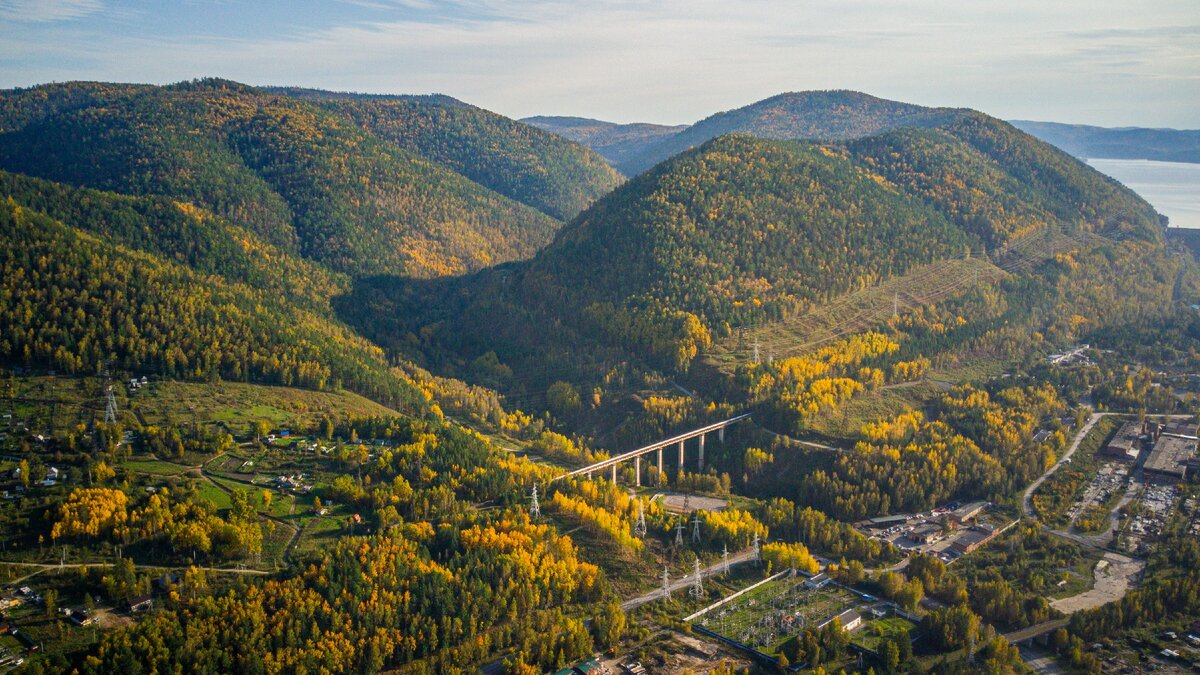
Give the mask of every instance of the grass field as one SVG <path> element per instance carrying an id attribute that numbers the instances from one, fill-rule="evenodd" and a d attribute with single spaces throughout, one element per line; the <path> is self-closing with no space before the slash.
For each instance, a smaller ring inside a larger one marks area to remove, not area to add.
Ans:
<path id="1" fill-rule="evenodd" d="M 222 510 L 230 508 L 232 504 L 231 497 L 227 492 L 208 480 L 200 481 L 199 488 L 200 496 L 216 505 L 218 509 Z"/>
<path id="2" fill-rule="evenodd" d="M 915 623 L 899 616 L 891 616 L 878 619 L 872 619 L 864 621 L 863 627 L 854 632 L 852 642 L 877 653 L 881 643 L 888 638 L 897 637 L 911 638 L 912 633 L 916 627 Z"/>
<path id="3" fill-rule="evenodd" d="M 891 317 L 894 309 L 906 313 L 918 307 L 936 303 L 965 292 L 976 284 L 993 283 L 1007 275 L 1004 271 L 982 258 L 971 258 L 939 261 L 886 281 L 876 286 L 845 295 L 802 314 L 781 321 L 743 330 L 716 342 L 703 358 L 720 370 L 731 373 L 736 364 L 748 362 L 752 358 L 754 342 L 759 342 L 761 354 L 785 358 L 810 352 L 834 340 L 878 326 Z"/>
<path id="4" fill-rule="evenodd" d="M 120 420 L 131 426 L 136 422 L 157 426 L 204 424 L 230 429 L 236 434 L 244 434 L 254 421 L 265 420 L 278 427 L 315 425 L 324 416 L 337 419 L 348 417 L 387 416 L 398 413 L 356 394 L 344 391 L 329 392 L 232 382 L 201 383 L 170 381 L 152 381 L 141 389 L 130 391 L 125 381 L 118 378 L 114 388 Z M 29 375 L 0 379 L 0 414 L 12 414 L 5 422 L 27 425 L 33 433 L 60 433 L 79 425 L 104 418 L 104 379 L 95 377 L 40 375 Z"/>
<path id="5" fill-rule="evenodd" d="M 121 463 L 121 466 L 125 469 L 139 473 L 147 474 L 155 476 L 176 476 L 184 473 L 190 470 L 188 467 L 173 463 L 156 460 L 132 460 Z"/>
<path id="6" fill-rule="evenodd" d="M 922 409 L 925 401 L 939 394 L 942 390 L 937 384 L 930 382 L 915 382 L 910 385 L 883 388 L 874 392 L 865 392 L 851 399 L 833 411 L 817 415 L 807 422 L 808 429 L 827 438 L 845 438 L 855 435 L 865 423 L 875 422 L 914 409 Z"/>
<path id="7" fill-rule="evenodd" d="M 347 417 L 382 416 L 397 415 L 394 411 L 350 392 L 321 392 L 302 389 L 228 382 L 214 383 L 193 383 L 170 381 L 152 382 L 132 397 L 146 424 L 189 424 L 195 421 L 223 426 L 237 433 L 244 433 L 252 423 L 261 420 L 269 421 L 274 427 L 307 427 L 317 424 L 322 417 L 337 419 Z"/>

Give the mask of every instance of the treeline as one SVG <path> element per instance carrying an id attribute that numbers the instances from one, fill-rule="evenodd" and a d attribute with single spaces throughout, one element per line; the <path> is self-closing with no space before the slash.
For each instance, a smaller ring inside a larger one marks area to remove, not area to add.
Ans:
<path id="1" fill-rule="evenodd" d="M 165 197 L 136 197 L 82 188 L 0 171 L 0 194 L 23 208 L 42 213 L 62 223 L 92 234 L 108 243 L 138 250 L 187 267 L 202 275 L 216 275 L 231 283 L 243 283 L 265 292 L 278 300 L 286 300 L 322 314 L 332 314 L 329 299 L 350 289 L 348 279 L 296 255 L 292 245 L 281 247 L 263 240 L 258 234 L 190 204 Z"/>
<path id="2" fill-rule="evenodd" d="M 517 661 L 545 670 L 569 665 L 592 651 L 592 637 L 580 619 L 563 611 L 578 603 L 596 599 L 600 591 L 596 568 L 579 560 L 572 545 L 544 525 L 533 525 L 520 515 L 510 515 L 463 529 L 450 525 L 428 530 L 424 539 L 385 535 L 341 540 L 298 575 L 258 586 L 240 584 L 221 594 L 179 598 L 133 627 L 106 633 L 97 649 L 80 664 L 82 672 L 92 673 L 183 670 L 190 672 L 271 672 L 288 671 L 376 672 L 405 665 L 413 672 L 441 672 L 483 662 L 493 654 L 513 651 Z"/>
<path id="3" fill-rule="evenodd" d="M 137 552 L 151 546 L 163 550 L 169 547 L 176 556 L 190 555 L 220 561 L 245 559 L 261 553 L 263 534 L 256 509 L 250 504 L 244 491 L 232 491 L 232 505 L 226 519 L 217 515 L 215 506 L 206 500 L 194 498 L 177 501 L 166 488 L 160 489 L 141 503 L 134 504 L 126 491 L 113 488 L 76 488 L 59 507 L 50 533 L 53 543 L 83 542 L 119 544 Z"/>
<path id="4" fill-rule="evenodd" d="M 801 503 L 813 506 L 844 520 L 855 520 L 886 513 L 923 511 L 956 497 L 991 496 L 999 500 L 1043 471 L 1055 460 L 1055 452 L 1066 442 L 1061 433 L 1043 444 L 1032 441 L 1042 419 L 1064 413 L 1066 408 L 1051 385 L 1003 388 L 994 395 L 964 385 L 944 395 L 936 406 L 939 419 L 927 420 L 918 411 L 899 415 L 884 423 L 868 424 L 863 431 L 863 438 L 854 449 L 839 456 L 830 470 L 816 470 L 800 483 Z"/>
<path id="5" fill-rule="evenodd" d="M 285 303 L 243 284 L 229 284 L 147 254 L 127 251 L 9 202 L 0 205 L 0 323 L 0 356 L 30 365 L 43 365 L 69 373 L 100 372 L 109 366 L 179 378 L 249 380 L 319 389 L 346 387 L 414 413 L 426 409 L 426 399 L 413 385 L 390 370 L 380 350 L 337 323 Z"/>

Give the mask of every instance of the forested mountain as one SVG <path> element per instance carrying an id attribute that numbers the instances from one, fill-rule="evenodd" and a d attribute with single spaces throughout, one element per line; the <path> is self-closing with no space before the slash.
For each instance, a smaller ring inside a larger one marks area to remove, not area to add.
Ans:
<path id="1" fill-rule="evenodd" d="M 557 219 L 568 220 L 620 183 L 621 178 L 604 159 L 588 148 L 537 128 L 443 96 L 389 98 L 345 96 L 302 89 L 289 94 L 315 100 L 321 107 L 383 139 L 450 168 L 475 182 L 537 209 Z"/>
<path id="2" fill-rule="evenodd" d="M 207 80 L 164 87 L 109 85 L 53 85 L 1 93 L 0 168 L 76 185 L 139 195 L 159 195 L 194 203 L 260 235 L 264 240 L 340 271 L 354 274 L 395 273 L 416 276 L 454 274 L 529 255 L 548 240 L 559 223 L 546 215 L 488 189 L 447 168 L 378 137 L 311 103 L 268 93 L 227 81 Z"/>
<path id="3" fill-rule="evenodd" d="M 329 270 L 261 239 L 257 234 L 197 207 L 165 197 L 138 197 L 72 186 L 0 171 L 0 197 L 31 211 L 39 212 L 79 230 L 90 233 L 109 243 L 151 254 L 159 258 L 185 266 L 202 275 L 216 275 L 231 283 L 242 283 L 267 292 L 274 298 L 330 315 L 329 299 L 349 288 L 349 277 Z"/>
<path id="4" fill-rule="evenodd" d="M 528 124 L 577 142 L 593 149 L 615 166 L 619 166 L 662 138 L 676 134 L 686 129 L 687 125 L 663 125 L 647 123 L 637 123 L 621 124 L 586 118 L 563 116 L 536 116 L 520 120 Z"/>
<path id="5" fill-rule="evenodd" d="M 1108 128 L 1095 126 L 1021 120 L 1012 120 L 1014 126 L 1071 154 L 1081 158 L 1137 159 L 1195 163 L 1200 162 L 1200 130 L 1184 130 L 1130 127 Z"/>
<path id="6" fill-rule="evenodd" d="M 12 196 L 0 203 L 0 324 L 4 327 L 0 353 L 5 361 L 53 367 L 66 373 L 96 373 L 109 366 L 172 377 L 200 380 L 226 378 L 322 389 L 344 386 L 418 414 L 427 406 L 414 385 L 392 372 L 380 349 L 319 312 L 302 309 L 267 291 L 242 282 L 234 282 L 107 241 L 19 204 Z M 96 230 L 100 228 L 89 217 L 99 211 L 83 207 L 76 214 Z M 121 204 L 134 224 L 140 205 Z M 171 218 L 146 218 L 145 224 L 170 226 Z M 118 224 L 115 239 L 134 239 Z M 145 243 L 147 249 L 161 248 L 166 247 Z"/>
<path id="7" fill-rule="evenodd" d="M 1161 243 L 1155 211 L 1126 188 L 1068 156 L 991 117 L 964 113 L 940 129 L 902 129 L 846 143 L 765 140 L 743 136 L 724 136 L 654 167 L 599 201 L 559 233 L 554 242 L 533 259 L 442 284 L 377 278 L 357 285 L 355 295 L 339 305 L 350 321 L 383 345 L 406 353 L 419 343 L 424 353 L 469 360 L 493 350 L 503 362 L 563 355 L 564 368 L 578 365 L 581 348 L 598 361 L 616 358 L 599 347 L 632 349 L 660 369 L 683 369 L 715 334 L 727 334 L 734 327 L 783 318 L 931 261 L 979 254 L 1038 231 L 1099 232 Z"/>
<path id="8" fill-rule="evenodd" d="M 861 137 L 900 127 L 928 127 L 940 125 L 953 119 L 966 111 L 946 108 L 930 108 L 882 99 L 853 91 L 838 90 L 785 93 L 733 110 L 715 114 L 653 144 L 617 165 L 626 175 L 635 175 L 671 156 L 724 134 L 739 133 L 770 139 L 842 140 Z"/>

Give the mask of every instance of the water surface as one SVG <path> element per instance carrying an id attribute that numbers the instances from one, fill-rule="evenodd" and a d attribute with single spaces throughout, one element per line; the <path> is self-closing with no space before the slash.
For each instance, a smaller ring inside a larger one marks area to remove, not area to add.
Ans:
<path id="1" fill-rule="evenodd" d="M 1087 159 L 1087 163 L 1094 168 L 1116 179 L 1137 193 L 1161 213 L 1169 217 L 1171 227 L 1200 228 L 1200 164 L 1156 161 L 1151 160 Z"/>

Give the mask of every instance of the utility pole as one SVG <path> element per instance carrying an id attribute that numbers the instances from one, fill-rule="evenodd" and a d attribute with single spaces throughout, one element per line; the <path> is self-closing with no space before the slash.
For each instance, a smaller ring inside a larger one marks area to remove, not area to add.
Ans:
<path id="1" fill-rule="evenodd" d="M 662 587 L 663 597 L 667 599 L 671 598 L 671 592 L 668 567 L 664 566 L 662 574 Z"/>
<path id="2" fill-rule="evenodd" d="M 898 292 L 894 293 L 893 312 L 893 318 L 898 318 L 898 313 L 899 301 Z"/>
<path id="3" fill-rule="evenodd" d="M 761 545 L 758 533 L 755 531 L 752 543 L 753 557 L 756 562 L 761 562 Z"/>
<path id="4" fill-rule="evenodd" d="M 722 554 L 723 564 L 723 575 L 728 577 L 729 569 L 729 563 L 728 559 L 729 553 L 726 545 L 723 544 L 723 550 Z"/>

